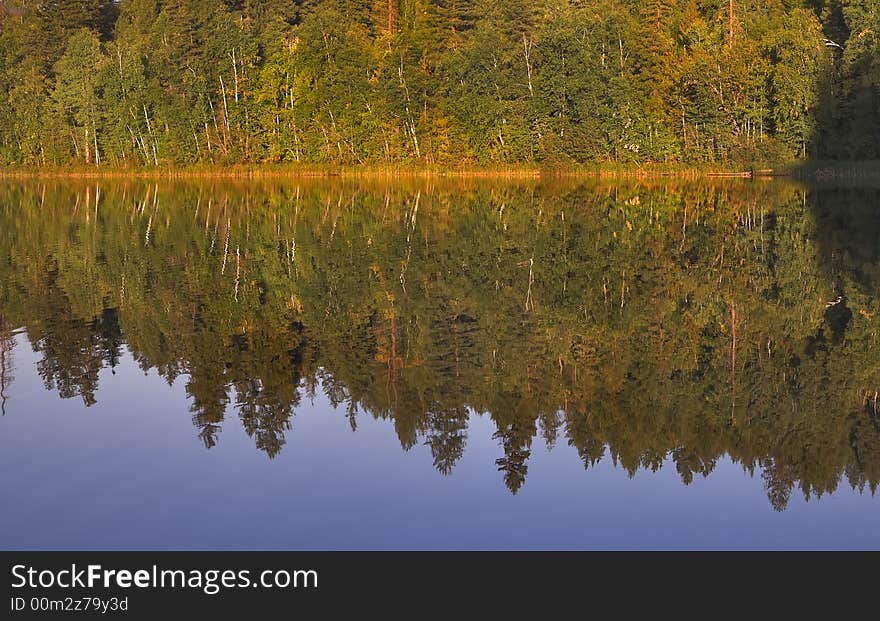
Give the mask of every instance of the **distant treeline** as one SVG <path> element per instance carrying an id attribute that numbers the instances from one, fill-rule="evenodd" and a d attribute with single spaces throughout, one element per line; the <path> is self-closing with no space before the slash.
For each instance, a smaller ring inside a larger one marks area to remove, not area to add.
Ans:
<path id="1" fill-rule="evenodd" d="M 562 166 L 590 162 L 763 162 L 807 158 L 877 158 L 880 135 L 877 106 L 880 77 L 880 0 L 0 0 L 0 165 L 108 165 L 116 167 L 272 162 L 439 165 L 521 163 Z"/>

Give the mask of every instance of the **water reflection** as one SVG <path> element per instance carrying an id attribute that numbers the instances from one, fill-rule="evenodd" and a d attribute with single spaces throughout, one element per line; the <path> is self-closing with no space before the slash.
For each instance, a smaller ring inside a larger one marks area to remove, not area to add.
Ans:
<path id="1" fill-rule="evenodd" d="M 356 431 L 360 415 L 391 420 L 403 449 L 427 444 L 437 471 L 449 476 L 466 450 L 470 412 L 491 418 L 500 452 L 495 466 L 513 494 L 524 485 L 534 444 L 572 446 L 588 469 L 606 458 L 628 471 L 657 470 L 670 457 L 683 483 L 710 474 L 725 454 L 761 477 L 773 508 L 784 510 L 794 489 L 809 498 L 834 491 L 840 482 L 874 493 L 880 476 L 878 316 L 878 190 L 806 187 L 784 182 L 676 183 L 661 184 L 416 182 L 388 185 L 337 181 L 300 184 L 11 183 L 0 187 L 0 393 L 6 415 L 27 415 L 27 403 L 7 404 L 14 357 L 12 331 L 22 329 L 39 358 L 38 371 L 46 388 L 90 406 L 100 399 L 99 370 L 116 368 L 126 347 L 143 370 L 155 369 L 169 383 L 184 381 L 197 437 L 207 449 L 222 444 L 222 429 L 236 416 L 258 449 L 271 458 L 282 451 L 300 405 L 322 391 Z"/>

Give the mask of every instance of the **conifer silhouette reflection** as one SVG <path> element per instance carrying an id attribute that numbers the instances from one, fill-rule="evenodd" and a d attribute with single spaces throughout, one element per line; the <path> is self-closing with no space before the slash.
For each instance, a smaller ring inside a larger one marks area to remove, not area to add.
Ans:
<path id="1" fill-rule="evenodd" d="M 6 405 L 8 397 L 8 389 L 14 379 L 13 369 L 12 352 L 15 344 L 15 340 L 10 332 L 5 315 L 0 312 L 0 416 L 5 416 L 6 412 Z"/>
<path id="2" fill-rule="evenodd" d="M 499 475 L 514 494 L 524 486 L 535 439 L 574 447 L 587 469 L 607 457 L 631 474 L 672 462 L 684 484 L 711 473 L 725 454 L 761 476 L 773 507 L 783 509 L 796 488 L 807 498 L 834 491 L 841 481 L 873 493 L 880 478 L 880 434 L 876 398 L 880 377 L 876 324 L 880 305 L 871 279 L 877 255 L 865 254 L 858 266 L 831 259 L 817 223 L 818 208 L 790 183 L 669 183 L 646 185 L 475 183 L 352 184 L 340 181 L 303 185 L 172 185 L 104 184 L 100 208 L 83 210 L 84 186 L 9 184 L 0 191 L 0 275 L 5 295 L 3 312 L 12 326 L 22 326 L 41 357 L 40 373 L 62 397 L 82 396 L 87 406 L 99 397 L 98 372 L 117 363 L 123 342 L 142 369 L 154 369 L 171 384 L 182 376 L 199 436 L 206 447 L 215 447 L 233 409 L 258 449 L 272 457 L 282 450 L 301 402 L 320 391 L 356 426 L 359 414 L 390 420 L 404 450 L 426 445 L 439 472 L 449 475 L 466 450 L 469 416 L 487 415 L 494 423 Z"/>

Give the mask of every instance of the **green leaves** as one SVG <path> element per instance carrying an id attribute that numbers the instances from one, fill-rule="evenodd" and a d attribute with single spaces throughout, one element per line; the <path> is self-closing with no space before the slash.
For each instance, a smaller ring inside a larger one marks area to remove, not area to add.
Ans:
<path id="1" fill-rule="evenodd" d="M 880 88 L 880 13 L 876 1 L 827 0 L 808 10 L 798 2 L 696 1 L 543 0 L 537 4 L 514 0 L 401 0 L 377 4 L 359 0 L 324 0 L 312 3 L 206 0 L 22 3 L 0 32 L 0 96 L 6 104 L 0 112 L 0 163 L 102 163 L 121 167 L 179 163 L 306 162 L 347 165 L 406 162 L 432 165 L 537 162 L 551 167 L 596 162 L 757 162 L 815 155 L 872 156 L 880 142 L 880 124 L 872 106 Z"/>

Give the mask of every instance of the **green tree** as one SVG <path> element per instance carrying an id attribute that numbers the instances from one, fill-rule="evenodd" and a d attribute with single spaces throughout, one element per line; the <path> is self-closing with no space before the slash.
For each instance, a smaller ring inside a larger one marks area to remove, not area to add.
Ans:
<path id="1" fill-rule="evenodd" d="M 99 128 L 99 103 L 101 96 L 98 77 L 103 68 L 105 60 L 97 33 L 87 29 L 81 29 L 72 34 L 69 39 L 64 53 L 55 65 L 56 84 L 53 94 L 53 103 L 64 124 L 68 129 L 75 157 L 87 163 L 99 164 L 101 159 L 98 134 Z"/>

